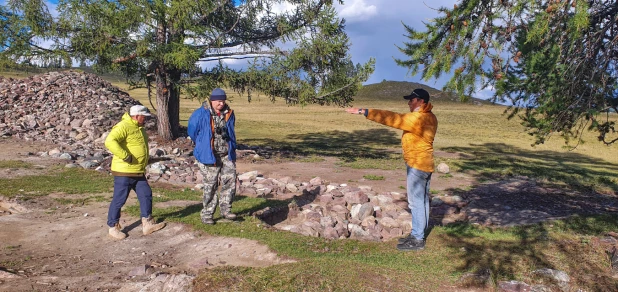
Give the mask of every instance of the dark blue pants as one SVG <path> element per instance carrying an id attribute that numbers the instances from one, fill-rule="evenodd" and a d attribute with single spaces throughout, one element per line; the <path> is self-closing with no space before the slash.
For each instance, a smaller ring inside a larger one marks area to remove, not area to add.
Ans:
<path id="1" fill-rule="evenodd" d="M 131 190 L 134 190 L 137 195 L 140 207 L 141 217 L 149 217 L 152 212 L 152 191 L 145 176 L 139 177 L 132 177 L 114 176 L 114 192 L 112 201 L 109 208 L 107 225 L 110 227 L 114 227 L 119 221 L 121 212 L 121 209 L 125 203 Z"/>

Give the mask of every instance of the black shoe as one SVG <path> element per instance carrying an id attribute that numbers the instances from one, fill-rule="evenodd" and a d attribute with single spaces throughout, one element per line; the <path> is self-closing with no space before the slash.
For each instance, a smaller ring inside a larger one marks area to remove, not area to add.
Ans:
<path id="1" fill-rule="evenodd" d="M 403 243 L 408 240 L 413 239 L 415 238 L 410 234 L 409 234 L 405 237 L 399 238 L 398 241 L 399 244 Z"/>
<path id="2" fill-rule="evenodd" d="M 403 243 L 397 245 L 397 249 L 403 251 L 417 250 L 421 250 L 424 249 L 425 245 L 425 240 L 409 239 L 411 240 L 408 240 Z"/>
<path id="3" fill-rule="evenodd" d="M 212 225 L 216 224 L 215 223 L 215 221 L 211 218 L 201 218 L 201 222 L 205 224 Z"/>
<path id="4" fill-rule="evenodd" d="M 233 213 L 229 212 L 228 213 L 222 214 L 222 217 L 229 220 L 235 220 L 237 217 L 237 215 Z"/>

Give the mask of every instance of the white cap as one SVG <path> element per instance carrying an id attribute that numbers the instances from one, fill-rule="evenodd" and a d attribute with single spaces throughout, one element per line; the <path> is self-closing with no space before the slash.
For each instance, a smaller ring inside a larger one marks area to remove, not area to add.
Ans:
<path id="1" fill-rule="evenodd" d="M 145 106 L 141 105 L 135 105 L 130 108 L 130 113 L 129 111 L 130 116 L 135 116 L 139 115 L 146 116 L 151 116 L 151 114 L 148 109 Z"/>

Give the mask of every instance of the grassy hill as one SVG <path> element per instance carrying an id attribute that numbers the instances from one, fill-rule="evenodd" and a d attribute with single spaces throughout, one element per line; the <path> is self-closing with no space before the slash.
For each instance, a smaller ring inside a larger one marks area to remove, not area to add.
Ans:
<path id="1" fill-rule="evenodd" d="M 426 90 L 431 94 L 431 103 L 455 102 L 460 103 L 459 97 L 455 94 L 448 93 L 419 83 L 403 81 L 381 81 L 383 82 L 365 85 L 355 96 L 355 101 L 382 100 L 401 100 L 402 97 L 411 93 L 415 88 L 422 88 Z M 473 104 L 492 104 L 489 101 L 476 98 L 470 98 L 468 103 Z"/>

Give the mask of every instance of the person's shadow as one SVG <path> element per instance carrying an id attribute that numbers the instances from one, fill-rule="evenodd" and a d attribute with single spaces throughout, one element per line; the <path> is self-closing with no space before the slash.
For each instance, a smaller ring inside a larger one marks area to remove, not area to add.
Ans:
<path id="1" fill-rule="evenodd" d="M 139 219 L 129 225 L 124 227 L 122 231 L 128 235 L 130 234 L 128 233 L 137 227 L 141 225 L 141 219 Z"/>

